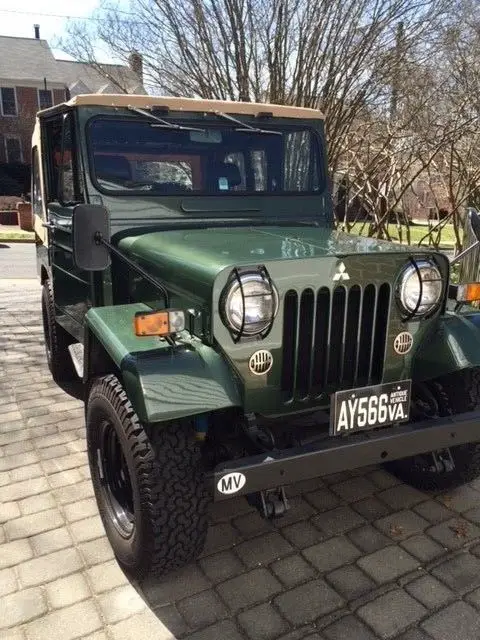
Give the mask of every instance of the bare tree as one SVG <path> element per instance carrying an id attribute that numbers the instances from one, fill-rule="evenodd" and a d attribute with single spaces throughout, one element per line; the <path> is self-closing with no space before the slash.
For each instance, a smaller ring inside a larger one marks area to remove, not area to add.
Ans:
<path id="1" fill-rule="evenodd" d="M 78 59 L 95 63 L 91 45 L 93 39 L 103 41 L 116 55 L 126 59 L 132 49 L 143 52 L 145 81 L 160 92 L 172 95 L 185 95 L 209 98 L 282 103 L 319 108 L 325 112 L 331 171 L 336 170 L 346 137 L 360 115 L 368 111 L 384 112 L 392 91 L 392 78 L 396 76 L 403 60 L 427 57 L 435 31 L 448 3 L 444 0 L 136 0 L 131 5 L 132 18 L 116 11 L 114 6 L 105 4 L 94 32 L 85 23 L 73 23 L 70 28 L 70 37 L 64 46 Z M 400 21 L 403 26 L 402 47 L 398 47 L 397 31 Z"/>
<path id="2" fill-rule="evenodd" d="M 389 238 L 388 221 L 395 217 L 400 235 L 407 213 L 415 206 L 420 181 L 434 203 L 438 201 L 438 191 L 447 192 L 450 217 L 460 244 L 459 222 L 463 208 L 480 189 L 478 166 L 480 98 L 480 20 L 475 12 L 476 0 L 132 0 L 130 12 L 121 11 L 107 0 L 97 14 L 98 22 L 71 23 L 64 48 L 78 59 L 99 67 L 93 43 L 101 42 L 118 58 L 127 59 L 133 49 L 143 54 L 144 81 L 152 92 L 196 97 L 291 104 L 318 108 L 325 113 L 330 172 L 349 184 L 342 201 L 346 209 L 356 208 L 369 215 L 369 233 Z M 410 237 L 408 226 L 404 230 L 408 242 Z"/>

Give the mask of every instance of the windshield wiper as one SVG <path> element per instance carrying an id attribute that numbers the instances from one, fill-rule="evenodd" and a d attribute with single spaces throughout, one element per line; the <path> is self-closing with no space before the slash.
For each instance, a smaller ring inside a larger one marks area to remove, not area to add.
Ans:
<path id="1" fill-rule="evenodd" d="M 278 219 L 268 221 L 268 220 L 255 221 L 252 222 L 254 226 L 303 226 L 316 227 L 320 226 L 319 222 L 315 220 L 294 220 L 284 219 L 286 220 Z"/>
<path id="2" fill-rule="evenodd" d="M 267 130 L 252 126 L 230 115 L 217 110 L 214 113 L 218 116 L 233 122 L 241 126 L 236 128 L 235 127 L 235 131 L 246 132 L 254 132 L 260 134 L 282 135 L 282 132 L 273 130 Z"/>
<path id="3" fill-rule="evenodd" d="M 190 131 L 205 132 L 205 129 L 194 127 L 180 125 L 172 122 L 167 121 L 163 119 L 159 118 L 148 111 L 132 106 L 127 106 L 129 110 L 149 118 L 153 120 L 159 124 L 150 124 L 154 128 L 162 128 L 176 130 Z"/>

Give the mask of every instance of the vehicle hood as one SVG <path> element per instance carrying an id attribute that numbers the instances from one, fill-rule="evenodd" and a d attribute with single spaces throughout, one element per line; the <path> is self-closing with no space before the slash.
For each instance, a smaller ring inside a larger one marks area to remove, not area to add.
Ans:
<path id="1" fill-rule="evenodd" d="M 187 289 L 191 290 L 191 283 L 194 282 L 198 294 L 202 295 L 201 288 L 210 287 L 217 274 L 227 267 L 257 265 L 276 261 L 313 259 L 332 256 L 343 257 L 362 254 L 411 252 L 413 248 L 375 239 L 356 236 L 322 227 L 282 227 L 250 226 L 252 227 L 217 228 L 149 232 L 122 238 L 118 245 L 121 250 L 164 281 L 184 290 L 188 280 Z"/>

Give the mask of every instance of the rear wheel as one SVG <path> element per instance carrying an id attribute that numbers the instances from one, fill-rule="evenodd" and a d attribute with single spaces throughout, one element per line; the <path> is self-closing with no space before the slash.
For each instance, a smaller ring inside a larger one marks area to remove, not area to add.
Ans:
<path id="1" fill-rule="evenodd" d="M 480 442 L 474 442 L 451 447 L 448 454 L 439 454 L 440 462 L 443 456 L 444 464 L 440 464 L 440 472 L 435 464 L 431 453 L 424 454 L 391 462 L 386 465 L 387 469 L 396 475 L 402 480 L 422 490 L 442 490 L 452 488 L 467 482 L 471 481 L 480 475 Z M 480 369 L 469 369 L 430 381 L 425 388 L 430 400 L 436 403 L 435 412 L 430 412 L 440 417 L 471 411 L 480 408 Z M 451 461 L 454 467 L 449 469 Z"/>
<path id="2" fill-rule="evenodd" d="M 100 513 L 110 542 L 119 563 L 129 574 L 137 578 L 153 575 L 157 576 L 184 565 L 196 558 L 203 548 L 207 529 L 207 510 L 209 499 L 200 451 L 190 421 L 181 421 L 152 427 L 147 431 L 138 419 L 122 386 L 114 374 L 95 380 L 90 390 L 86 413 L 88 449 L 92 480 Z"/>
<path id="3" fill-rule="evenodd" d="M 48 279 L 42 287 L 42 315 L 45 345 L 48 366 L 54 380 L 58 383 L 78 379 L 71 358 L 68 348 L 72 341 L 69 335 L 56 321 L 55 316 L 53 294 L 50 282 Z"/>

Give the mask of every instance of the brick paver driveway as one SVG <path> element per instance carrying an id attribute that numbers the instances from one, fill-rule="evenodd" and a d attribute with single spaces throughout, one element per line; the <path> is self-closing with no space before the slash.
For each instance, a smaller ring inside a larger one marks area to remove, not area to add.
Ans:
<path id="1" fill-rule="evenodd" d="M 480 638 L 480 501 L 480 481 L 445 495 L 427 495 L 403 485 L 378 467 L 306 483 L 291 490 L 293 509 L 275 526 L 262 520 L 241 498 L 212 509 L 212 524 L 205 554 L 199 562 L 156 584 L 131 585 L 115 563 L 96 510 L 87 464 L 81 404 L 54 386 L 45 367 L 39 309 L 40 291 L 36 282 L 0 283 L 0 384 L 3 401 L 0 428 L 0 639 L 19 640 L 89 638 L 93 640 L 111 640 L 187 638 L 193 640 L 286 639 L 371 640 L 376 638 L 468 640 Z"/>

